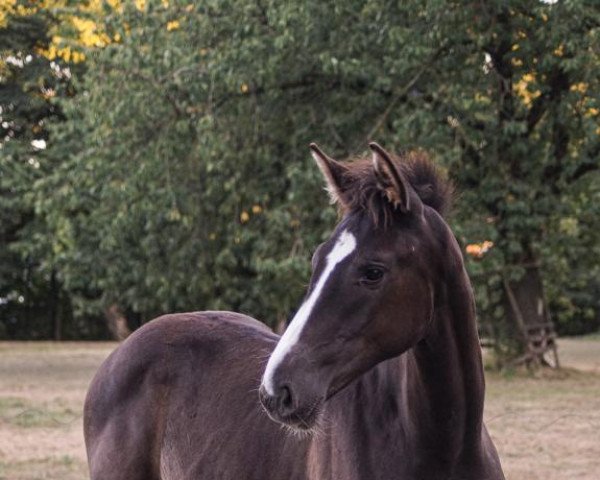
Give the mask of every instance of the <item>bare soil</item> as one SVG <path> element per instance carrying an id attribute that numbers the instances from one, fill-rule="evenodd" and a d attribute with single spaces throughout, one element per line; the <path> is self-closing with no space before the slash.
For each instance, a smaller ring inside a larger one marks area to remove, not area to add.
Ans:
<path id="1" fill-rule="evenodd" d="M 595 480 L 600 474 L 600 336 L 589 339 L 562 339 L 559 345 L 561 361 L 565 368 L 557 372 L 506 374 L 487 373 L 486 422 L 500 454 L 507 478 L 513 480 L 559 480 L 570 479 Z M 54 343 L 0 342 L 0 480 L 32 480 L 42 479 L 79 480 L 88 478 L 82 434 L 82 407 L 87 387 L 98 365 L 115 347 L 116 343 Z"/>

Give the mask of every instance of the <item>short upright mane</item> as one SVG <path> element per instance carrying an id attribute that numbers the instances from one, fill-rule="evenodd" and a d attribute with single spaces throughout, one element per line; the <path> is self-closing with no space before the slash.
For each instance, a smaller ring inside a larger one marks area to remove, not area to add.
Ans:
<path id="1" fill-rule="evenodd" d="M 440 215 L 445 216 L 450 210 L 454 193 L 454 186 L 431 161 L 425 152 L 419 151 L 409 151 L 392 157 L 393 163 L 403 174 L 424 204 L 436 210 Z M 341 208 L 346 211 L 357 210 L 363 210 L 369 212 L 376 222 L 383 217 L 386 224 L 391 214 L 391 207 L 382 194 L 371 159 L 367 157 L 343 163 L 347 169 L 344 174 L 343 182 L 345 187 Z"/>

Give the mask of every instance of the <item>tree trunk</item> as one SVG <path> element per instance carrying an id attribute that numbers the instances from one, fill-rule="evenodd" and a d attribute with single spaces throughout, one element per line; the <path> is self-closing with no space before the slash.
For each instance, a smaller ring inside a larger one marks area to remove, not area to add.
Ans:
<path id="1" fill-rule="evenodd" d="M 121 341 L 127 338 L 131 333 L 127 323 L 127 320 L 118 305 L 113 304 L 105 310 L 105 315 L 109 331 L 115 340 Z"/>
<path id="2" fill-rule="evenodd" d="M 503 278 L 505 312 L 510 325 L 515 329 L 516 334 L 514 338 L 520 354 L 515 360 L 516 364 L 525 364 L 529 366 L 538 366 L 542 365 L 559 367 L 559 364 L 555 340 L 556 336 L 553 323 L 549 315 L 539 266 L 535 264 L 527 265 L 524 276 L 516 281 Z"/>
<path id="3" fill-rule="evenodd" d="M 50 285 L 50 308 L 49 310 L 50 320 L 52 327 L 52 337 L 54 341 L 58 341 L 62 340 L 62 312 L 60 308 L 60 304 L 61 300 L 60 295 L 60 287 L 56 276 L 56 272 L 53 270 L 51 274 Z"/>

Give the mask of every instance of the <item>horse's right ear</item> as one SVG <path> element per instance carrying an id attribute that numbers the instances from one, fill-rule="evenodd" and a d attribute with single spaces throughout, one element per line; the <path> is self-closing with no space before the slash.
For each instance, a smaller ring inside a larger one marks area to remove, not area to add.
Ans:
<path id="1" fill-rule="evenodd" d="M 411 193 L 412 189 L 402 173 L 394 164 L 389 153 L 384 150 L 381 146 L 374 142 L 368 143 L 373 155 L 372 160 L 375 174 L 382 192 L 393 207 L 398 208 L 405 213 L 411 211 Z"/>
<path id="2" fill-rule="evenodd" d="M 344 176 L 349 169 L 343 164 L 326 155 L 315 143 L 311 143 L 310 146 L 311 153 L 323 175 L 324 175 L 332 203 L 338 203 L 342 206 L 344 206 L 344 193 L 346 190 L 345 184 L 348 180 Z"/>

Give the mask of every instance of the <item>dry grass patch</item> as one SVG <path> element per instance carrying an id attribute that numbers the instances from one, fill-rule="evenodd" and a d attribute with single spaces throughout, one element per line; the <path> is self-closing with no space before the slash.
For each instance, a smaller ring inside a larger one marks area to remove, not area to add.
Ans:
<path id="1" fill-rule="evenodd" d="M 511 480 L 561 480 L 568 479 L 595 480 L 600 470 L 600 354 L 600 339 L 560 341 L 562 364 L 582 370 L 569 369 L 533 375 L 527 374 L 509 375 L 487 374 L 486 422 L 498 448 L 507 478 Z M 82 480 L 88 478 L 83 440 L 81 412 L 87 386 L 99 364 L 117 344 L 111 343 L 0 343 L 0 480 Z"/>

